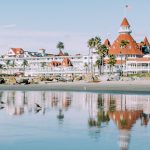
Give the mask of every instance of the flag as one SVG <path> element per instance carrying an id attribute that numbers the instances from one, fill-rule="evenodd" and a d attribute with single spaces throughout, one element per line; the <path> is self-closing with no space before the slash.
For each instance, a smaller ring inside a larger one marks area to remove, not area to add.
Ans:
<path id="1" fill-rule="evenodd" d="M 126 8 L 128 8 L 128 5 L 125 5 Z"/>
<path id="2" fill-rule="evenodd" d="M 125 5 L 125 8 L 129 10 L 133 9 L 132 8 L 130 5 Z"/>

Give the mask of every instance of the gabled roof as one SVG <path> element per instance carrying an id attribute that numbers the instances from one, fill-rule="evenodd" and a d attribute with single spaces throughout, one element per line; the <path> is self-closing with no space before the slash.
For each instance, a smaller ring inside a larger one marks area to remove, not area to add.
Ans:
<path id="1" fill-rule="evenodd" d="M 111 45 L 110 42 L 107 38 L 104 43 L 104 44 L 108 49 Z"/>
<path id="2" fill-rule="evenodd" d="M 65 67 L 72 66 L 72 64 L 69 58 L 65 57 L 62 62 L 62 66 L 67 66 Z"/>
<path id="3" fill-rule="evenodd" d="M 145 37 L 143 43 L 144 41 L 144 46 L 150 46 L 149 42 L 147 38 L 148 37 Z"/>
<path id="4" fill-rule="evenodd" d="M 51 61 L 49 65 L 50 66 L 55 66 L 53 67 L 60 66 L 61 66 L 61 62 L 57 61 Z"/>
<path id="5" fill-rule="evenodd" d="M 119 55 L 121 53 L 125 55 L 131 55 L 129 54 L 136 55 L 143 55 L 143 54 L 140 49 L 136 42 L 135 41 L 130 34 L 120 34 L 117 38 L 112 45 L 109 50 L 109 54 Z M 120 44 L 122 40 L 128 41 L 130 43 L 124 48 L 120 48 Z"/>
<path id="6" fill-rule="evenodd" d="M 127 18 L 124 18 L 121 24 L 121 26 L 130 26 L 129 22 L 128 22 Z"/>
<path id="7" fill-rule="evenodd" d="M 11 48 L 11 49 L 16 55 L 21 54 L 25 53 L 23 52 L 25 51 L 21 48 Z"/>

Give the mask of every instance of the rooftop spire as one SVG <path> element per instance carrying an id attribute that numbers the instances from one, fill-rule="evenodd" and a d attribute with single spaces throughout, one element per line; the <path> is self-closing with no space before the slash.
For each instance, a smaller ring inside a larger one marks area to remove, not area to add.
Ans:
<path id="1" fill-rule="evenodd" d="M 146 36 L 144 39 L 144 45 L 146 46 L 150 46 L 149 42 Z"/>
<path id="2" fill-rule="evenodd" d="M 125 17 L 122 22 L 120 26 L 120 27 L 119 33 L 125 33 L 130 34 L 132 32 L 130 28 L 130 25 L 126 17 Z"/>
<path id="3" fill-rule="evenodd" d="M 121 25 L 122 26 L 130 26 L 130 25 L 126 17 L 125 17 L 122 22 Z"/>

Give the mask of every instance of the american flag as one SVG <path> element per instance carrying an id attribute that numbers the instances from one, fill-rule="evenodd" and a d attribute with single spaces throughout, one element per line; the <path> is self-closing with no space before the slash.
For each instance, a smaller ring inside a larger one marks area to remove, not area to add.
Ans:
<path id="1" fill-rule="evenodd" d="M 130 5 L 125 5 L 125 8 L 129 10 L 133 9 L 132 8 Z"/>

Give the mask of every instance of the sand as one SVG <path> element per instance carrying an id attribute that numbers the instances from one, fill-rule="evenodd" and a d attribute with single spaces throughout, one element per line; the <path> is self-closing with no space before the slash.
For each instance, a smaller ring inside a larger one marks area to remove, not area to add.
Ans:
<path id="1" fill-rule="evenodd" d="M 145 93 L 150 94 L 150 81 L 148 80 L 144 80 L 146 81 L 140 80 L 142 81 L 108 81 L 96 83 L 78 82 L 74 82 L 62 83 L 60 82 L 56 83 L 40 84 L 22 85 L 0 85 L 0 89 L 1 91 L 6 90 L 13 90 L 30 91 L 40 91 L 44 90 L 47 91 L 51 90 L 56 91 L 86 91 L 101 92 L 112 93 L 110 92 L 117 93 Z"/>

